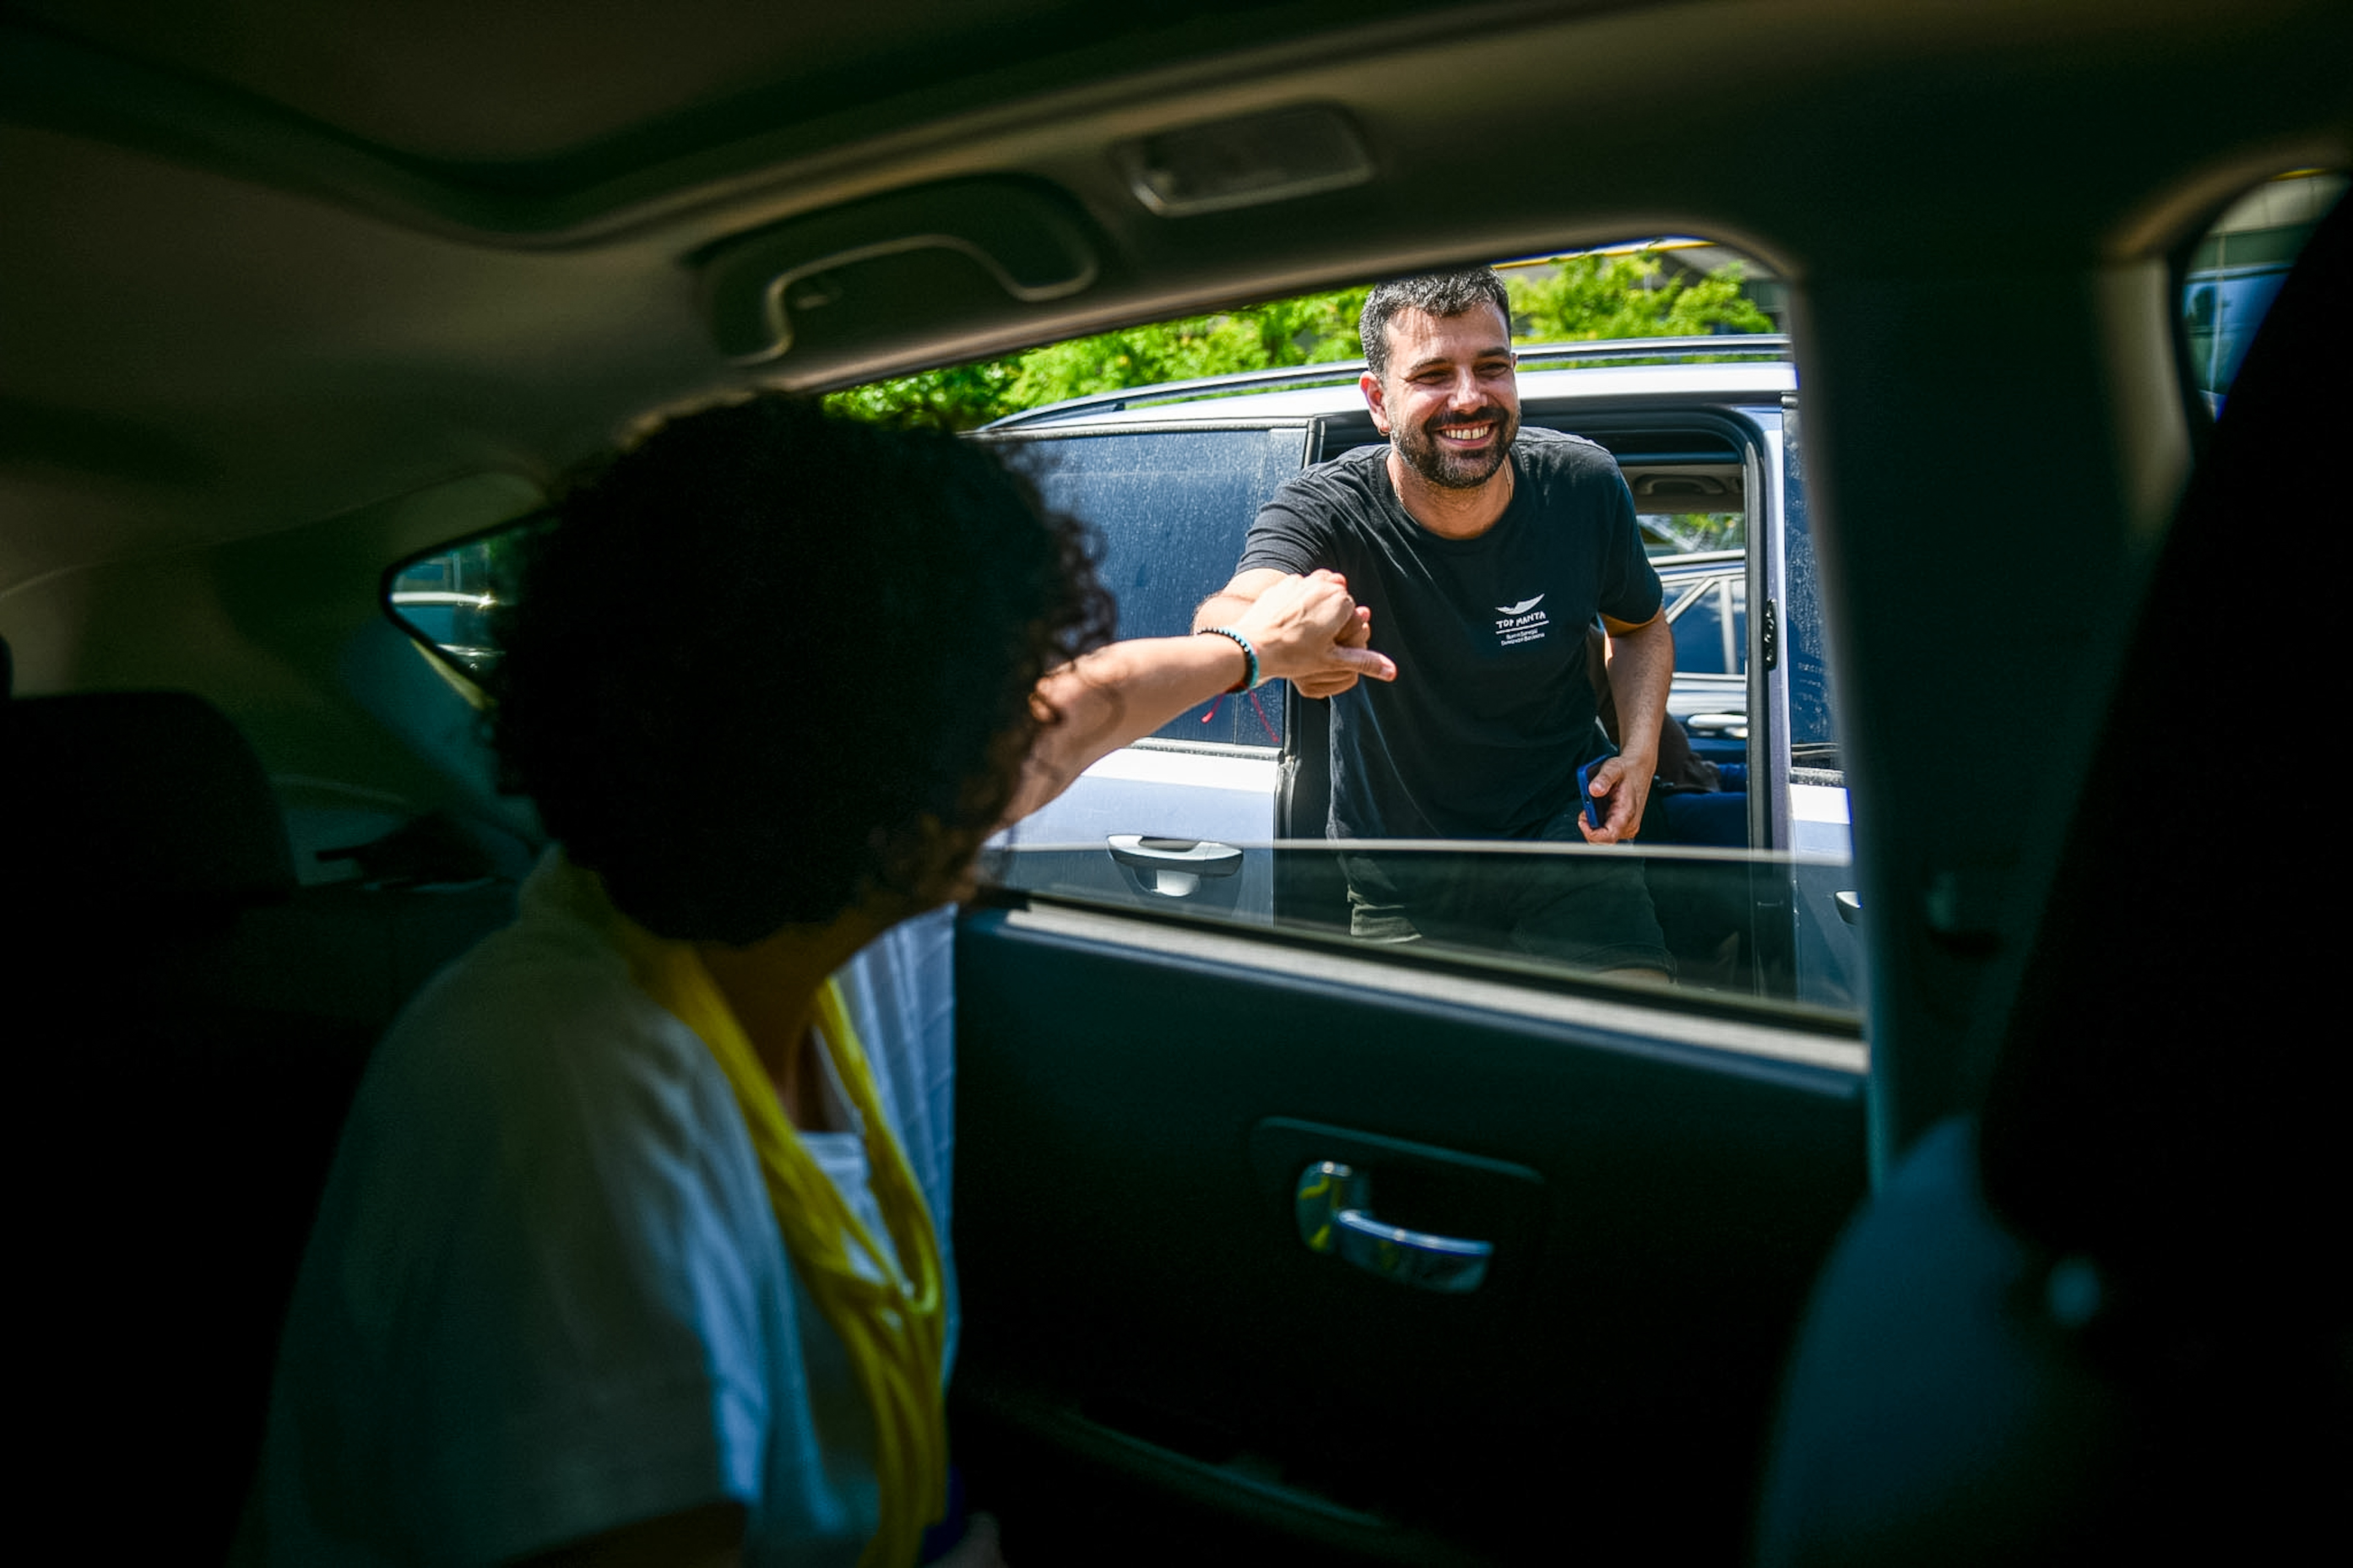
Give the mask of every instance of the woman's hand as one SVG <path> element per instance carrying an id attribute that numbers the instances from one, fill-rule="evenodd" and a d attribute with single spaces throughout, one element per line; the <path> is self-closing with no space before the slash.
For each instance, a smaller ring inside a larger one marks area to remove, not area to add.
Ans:
<path id="1" fill-rule="evenodd" d="M 1326 697 L 1352 687 L 1362 676 L 1394 681 L 1398 673 L 1392 659 L 1369 648 L 1369 610 L 1356 605 L 1347 594 L 1345 579 L 1331 571 L 1319 570 L 1305 576 L 1287 575 L 1270 584 L 1232 626 L 1256 650 L 1261 679 L 1288 679 L 1307 697 Z"/>
<path id="2" fill-rule="evenodd" d="M 1234 686 L 1241 652 L 1229 638 L 1192 636 L 1114 642 L 1043 677 L 1036 691 L 1040 713 L 1060 716 L 1038 731 L 1002 822 L 1008 825 L 1053 799 L 1091 763 Z M 1366 676 L 1390 681 L 1397 668 L 1387 657 L 1368 649 L 1368 612 L 1355 605 L 1339 575 L 1320 570 L 1307 576 L 1272 574 L 1229 626 L 1250 642 L 1262 679 L 1287 678 L 1310 696 L 1329 696 Z"/>

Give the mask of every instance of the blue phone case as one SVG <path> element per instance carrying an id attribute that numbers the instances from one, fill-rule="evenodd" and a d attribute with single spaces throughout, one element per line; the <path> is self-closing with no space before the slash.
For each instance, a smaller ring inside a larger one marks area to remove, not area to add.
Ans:
<path id="1" fill-rule="evenodd" d="M 1598 757 L 1580 766 L 1577 772 L 1577 779 L 1580 800 L 1588 826 L 1597 830 L 1604 826 L 1604 820 L 1597 802 L 1588 792 L 1588 784 L 1591 773 L 1608 761 L 1608 757 Z"/>

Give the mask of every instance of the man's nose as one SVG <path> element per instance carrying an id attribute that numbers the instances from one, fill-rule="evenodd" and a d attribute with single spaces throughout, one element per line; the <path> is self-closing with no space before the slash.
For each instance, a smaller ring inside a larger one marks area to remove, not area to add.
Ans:
<path id="1" fill-rule="evenodd" d="M 1473 411 L 1484 406 L 1488 400 L 1486 394 L 1474 372 L 1467 370 L 1455 376 L 1450 390 L 1450 405 L 1452 408 L 1467 412 Z"/>

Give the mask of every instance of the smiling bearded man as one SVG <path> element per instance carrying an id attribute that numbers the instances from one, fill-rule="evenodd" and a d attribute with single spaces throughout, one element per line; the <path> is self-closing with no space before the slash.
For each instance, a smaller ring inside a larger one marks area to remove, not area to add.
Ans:
<path id="1" fill-rule="evenodd" d="M 1367 366 L 1360 386 L 1385 446 L 1360 447 L 1291 479 L 1257 514 L 1233 580 L 1197 612 L 1196 628 L 1226 625 L 1284 574 L 1327 567 L 1344 577 L 1401 670 L 1394 685 L 1303 681 L 1301 695 L 1332 700 L 1329 836 L 1335 840 L 1435 839 L 1620 842 L 1639 830 L 1673 663 L 1659 581 L 1643 553 L 1630 494 L 1612 456 L 1593 442 L 1543 428 L 1521 431 L 1506 289 L 1492 268 L 1385 281 L 1371 292 L 1360 321 Z M 1343 848 L 1354 935 L 1369 942 L 1437 940 L 1535 953 L 1588 967 L 1664 978 L 1672 968 L 1638 863 L 1627 858 L 1381 855 Z M 1612 639 L 1607 676 L 1627 750 L 1615 757 L 1598 721 L 1585 630 L 1599 616 Z M 1590 786 L 1604 817 L 1599 829 L 1584 821 L 1577 772 L 1599 758 Z"/>

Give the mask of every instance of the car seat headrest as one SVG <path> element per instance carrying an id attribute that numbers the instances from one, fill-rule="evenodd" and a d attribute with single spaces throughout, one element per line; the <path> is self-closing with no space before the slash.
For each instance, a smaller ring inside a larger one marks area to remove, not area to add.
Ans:
<path id="1" fill-rule="evenodd" d="M 2320 1216 L 2342 1191 L 2330 1093 L 2342 1048 L 2331 982 L 2343 963 L 2324 811 L 2310 810 L 2312 766 L 2326 763 L 2303 676 L 2333 661 L 2337 626 L 2327 614 L 2275 610 L 2284 570 L 2273 542 L 2281 520 L 2308 512 L 2308 470 L 2353 418 L 2353 205 L 2342 201 L 2313 234 L 2259 331 L 2180 507 L 2145 597 L 2007 1036 L 1994 1058 L 1979 1149 L 1987 1198 L 2025 1237 L 2118 1270 L 2123 1281 L 2198 1317 L 2241 1310 L 2340 1312 L 2345 1289 L 2311 1276 L 2332 1250 L 2317 1243 L 2343 1221 Z"/>
<path id="2" fill-rule="evenodd" d="M 258 757 L 228 720 L 204 700 L 187 692 L 153 691 L 16 698 L 0 707 L 0 795 L 6 825 L 0 828 L 0 888 L 19 919 L 81 921 L 94 915 L 135 925 L 147 919 L 216 916 L 290 895 L 296 882 L 283 817 Z"/>

